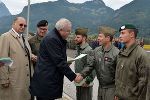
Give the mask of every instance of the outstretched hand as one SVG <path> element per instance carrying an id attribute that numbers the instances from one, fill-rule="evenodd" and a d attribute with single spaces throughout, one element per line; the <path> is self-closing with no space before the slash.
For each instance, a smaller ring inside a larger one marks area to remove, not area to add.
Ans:
<path id="1" fill-rule="evenodd" d="M 115 95 L 114 100 L 119 100 L 117 96 L 116 97 Z"/>
<path id="2" fill-rule="evenodd" d="M 77 83 L 81 82 L 83 79 L 83 78 L 80 73 L 76 73 L 77 76 L 76 77 L 74 81 Z"/>

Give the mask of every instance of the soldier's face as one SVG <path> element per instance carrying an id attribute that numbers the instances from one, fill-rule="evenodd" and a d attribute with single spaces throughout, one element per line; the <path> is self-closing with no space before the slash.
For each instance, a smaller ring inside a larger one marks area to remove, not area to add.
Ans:
<path id="1" fill-rule="evenodd" d="M 105 39 L 106 39 L 104 34 L 100 33 L 99 32 L 98 39 L 99 45 L 101 45 L 105 44 Z"/>
<path id="2" fill-rule="evenodd" d="M 39 27 L 37 28 L 37 32 L 41 37 L 45 36 L 45 35 L 48 31 L 48 26 L 42 26 L 44 27 Z"/>
<path id="3" fill-rule="evenodd" d="M 74 41 L 76 42 L 74 43 L 78 45 L 83 44 L 81 43 L 85 40 L 84 39 L 82 35 L 76 35 Z"/>
<path id="4" fill-rule="evenodd" d="M 127 43 L 131 40 L 131 34 L 128 29 L 124 29 L 126 30 L 122 30 L 120 33 L 120 37 L 119 35 L 120 41 L 120 42 Z"/>

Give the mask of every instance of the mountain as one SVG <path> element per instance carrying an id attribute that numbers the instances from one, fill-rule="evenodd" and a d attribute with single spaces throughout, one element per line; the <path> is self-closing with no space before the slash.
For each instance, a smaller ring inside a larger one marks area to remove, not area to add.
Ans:
<path id="1" fill-rule="evenodd" d="M 111 19 L 106 22 L 109 25 L 111 25 L 117 28 L 118 28 L 122 25 L 127 23 L 131 23 L 135 25 L 139 28 L 139 36 L 146 36 L 150 37 L 150 0 L 135 0 L 133 1 L 128 4 L 124 6 L 118 10 L 115 11 L 115 15 L 114 16 L 113 15 Z"/>
<path id="2" fill-rule="evenodd" d="M 66 0 L 57 0 L 59 1 L 51 2 L 51 1 L 43 3 L 32 4 L 30 8 L 30 26 L 29 31 L 31 32 L 35 32 L 36 30 L 36 25 L 38 21 L 44 19 L 48 20 L 50 28 L 50 29 L 54 27 L 55 22 L 59 19 L 63 17 L 67 18 L 72 21 L 73 25 L 73 30 L 78 27 L 82 26 L 83 27 L 87 27 L 90 29 L 90 33 L 97 33 L 97 30 L 98 26 L 102 25 L 106 25 L 111 26 L 117 29 L 124 24 L 129 23 L 136 25 L 139 29 L 139 33 L 138 36 L 150 37 L 150 27 L 149 29 L 150 23 L 150 0 L 135 0 L 115 11 L 112 9 L 106 6 L 104 2 L 102 0 L 98 0 L 88 1 L 84 3 L 80 3 L 76 4 L 74 3 L 70 3 Z M 7 31 L 10 27 L 12 20 L 15 16 L 10 16 L 6 17 L 1 17 L 0 20 L 0 33 Z M 27 5 L 20 14 L 16 15 L 17 16 L 22 16 L 26 17 L 27 15 Z"/>
<path id="3" fill-rule="evenodd" d="M 8 9 L 3 2 L 0 1 L 0 17 L 7 16 L 11 15 L 11 14 Z"/>
<path id="4" fill-rule="evenodd" d="M 84 3 L 80 4 L 81 3 L 70 3 L 66 0 L 57 0 L 59 1 L 51 2 L 52 1 L 42 3 L 32 4 L 30 8 L 30 31 L 32 32 L 36 31 L 36 25 L 39 20 L 43 19 L 47 19 L 49 23 L 50 28 L 52 28 L 57 20 L 63 17 L 67 18 L 72 21 L 73 25 L 73 29 L 77 28 L 75 27 L 80 27 L 80 26 L 84 27 L 88 27 L 91 31 L 92 33 L 97 31 L 94 30 L 97 30 L 97 26 L 109 19 L 110 17 L 111 16 L 115 14 L 113 9 L 110 8 L 106 6 L 102 0 L 98 0 L 88 1 Z M 26 6 L 21 13 L 16 16 L 22 16 L 26 17 L 27 15 L 27 6 Z M 7 18 L 5 17 L 0 19 L 0 23 L 4 20 L 7 21 L 3 24 L 7 23 L 11 23 L 6 20 L 5 19 Z M 6 31 L 6 27 L 5 30 L 1 27 L 4 25 L 0 26 L 0 30 Z M 10 16 L 12 17 L 7 17 L 9 19 L 11 19 L 15 16 Z"/>

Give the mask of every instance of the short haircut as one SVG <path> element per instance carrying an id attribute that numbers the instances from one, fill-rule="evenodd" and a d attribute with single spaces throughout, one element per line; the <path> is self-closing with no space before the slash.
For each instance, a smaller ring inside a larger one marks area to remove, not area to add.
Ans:
<path id="1" fill-rule="evenodd" d="M 105 37 L 109 36 L 110 38 L 111 43 L 113 39 L 113 35 L 108 34 L 104 34 Z"/>
<path id="2" fill-rule="evenodd" d="M 19 19 L 18 18 L 19 17 L 14 18 L 13 22 L 15 22 Z"/>
<path id="3" fill-rule="evenodd" d="M 87 38 L 88 28 L 87 28 L 79 27 L 81 28 L 77 28 L 75 31 L 75 35 L 80 35 Z"/>
<path id="4" fill-rule="evenodd" d="M 66 25 L 67 26 L 68 24 L 68 26 L 72 26 L 71 21 L 69 21 L 69 20 L 65 18 L 62 18 L 58 20 L 55 25 L 55 28 L 58 30 L 64 29 Z"/>
<path id="5" fill-rule="evenodd" d="M 135 38 L 136 38 L 138 33 L 138 29 L 129 29 L 128 28 L 129 32 L 134 32 Z"/>
<path id="6" fill-rule="evenodd" d="M 76 35 L 80 35 L 87 38 L 87 34 L 77 33 L 76 34 Z"/>

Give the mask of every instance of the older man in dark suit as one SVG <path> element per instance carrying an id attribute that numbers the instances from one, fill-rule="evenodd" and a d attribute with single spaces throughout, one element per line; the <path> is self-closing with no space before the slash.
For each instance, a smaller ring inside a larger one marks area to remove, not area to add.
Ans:
<path id="1" fill-rule="evenodd" d="M 31 92 L 32 95 L 37 96 L 37 100 L 52 100 L 57 99 L 62 97 L 63 87 L 63 83 L 64 75 L 71 81 L 75 80 L 77 83 L 80 77 L 81 79 L 81 76 L 76 75 L 70 68 L 67 63 L 66 48 L 66 39 L 70 33 L 71 31 L 71 26 L 72 28 L 71 22 L 67 19 L 63 18 L 58 21 L 57 22 L 54 29 L 45 36 L 41 42 L 39 51 L 39 55 L 37 63 L 37 65 L 35 68 L 35 72 L 32 79 L 30 88 Z"/>

